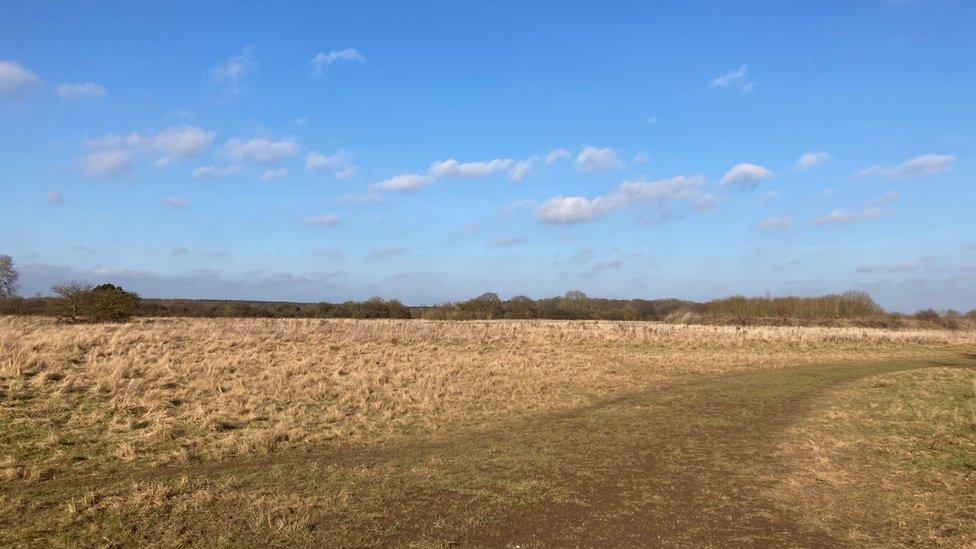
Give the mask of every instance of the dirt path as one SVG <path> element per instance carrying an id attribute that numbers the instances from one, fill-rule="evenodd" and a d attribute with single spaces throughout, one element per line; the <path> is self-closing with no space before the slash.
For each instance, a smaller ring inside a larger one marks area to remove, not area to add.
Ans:
<path id="1" fill-rule="evenodd" d="M 569 503 L 546 502 L 515 510 L 470 532 L 463 540 L 471 545 L 510 546 L 777 546 L 837 547 L 843 543 L 827 533 L 803 529 L 790 509 L 777 508 L 763 493 L 787 471 L 789 464 L 778 463 L 770 456 L 784 429 L 819 405 L 817 395 L 826 388 L 871 375 L 936 366 L 973 367 L 971 359 L 957 362 L 895 363 L 806 368 L 722 377 L 675 388 L 667 394 L 649 392 L 582 415 L 551 431 L 566 434 L 575 451 L 566 453 L 574 467 L 597 474 L 575 474 L 563 482 L 573 483 L 577 501 Z M 595 437 L 590 429 L 596 424 L 606 431 Z M 592 421 L 598 416 L 613 417 L 613 421 Z"/>
<path id="2" fill-rule="evenodd" d="M 231 478 L 242 497 L 197 510 L 166 510 L 131 529 L 194 525 L 179 541 L 211 542 L 218 531 L 227 544 L 266 542 L 343 546 L 419 544 L 425 546 L 794 546 L 821 547 L 843 545 L 828 533 L 804 530 L 791 510 L 778 507 L 763 495 L 789 468 L 770 457 L 785 428 L 817 408 L 819 391 L 865 376 L 935 366 L 975 367 L 976 359 L 962 357 L 956 362 L 908 362 L 807 367 L 710 377 L 688 378 L 651 391 L 631 392 L 577 410 L 522 420 L 489 430 L 456 434 L 441 439 L 350 450 L 316 448 L 259 458 L 150 471 L 121 467 L 107 475 L 60 479 L 29 486 L 6 485 L 1 491 L 44 500 L 50 509 L 94 487 L 123 493 L 132 482 L 168 482 L 188 476 L 215 481 Z M 302 527 L 276 538 L 261 538 L 241 512 L 241 502 L 286 494 L 299 501 L 314 501 L 326 494 L 352 494 L 343 505 L 310 505 L 302 509 Z M 61 534 L 54 529 L 35 532 L 35 542 Z"/>

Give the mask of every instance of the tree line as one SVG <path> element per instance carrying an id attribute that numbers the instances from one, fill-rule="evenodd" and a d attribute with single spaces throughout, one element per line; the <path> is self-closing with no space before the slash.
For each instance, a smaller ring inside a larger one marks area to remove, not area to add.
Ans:
<path id="1" fill-rule="evenodd" d="M 10 257 L 0 255 L 0 314 L 48 315 L 72 322 L 124 322 L 133 317 L 334 318 L 372 319 L 377 318 L 418 318 L 436 320 L 547 319 L 661 321 L 693 323 L 740 324 L 852 324 L 895 327 L 911 321 L 952 328 L 976 321 L 976 310 L 964 314 L 954 311 L 939 312 L 928 308 L 909 316 L 885 312 L 867 293 L 855 292 L 815 297 L 751 297 L 735 296 L 702 303 L 676 299 L 614 299 L 592 298 L 579 291 L 571 291 L 562 296 L 538 299 L 518 296 L 503 300 L 496 293 L 486 293 L 472 299 L 433 306 L 407 306 L 398 301 L 377 297 L 364 301 L 308 303 L 230 300 L 146 299 L 113 284 L 90 285 L 71 281 L 52 287 L 53 297 L 18 298 L 18 274 Z"/>

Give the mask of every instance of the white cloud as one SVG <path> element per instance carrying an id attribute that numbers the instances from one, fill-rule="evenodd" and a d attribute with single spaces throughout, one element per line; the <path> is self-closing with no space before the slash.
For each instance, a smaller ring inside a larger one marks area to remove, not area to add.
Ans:
<path id="1" fill-rule="evenodd" d="M 858 174 L 862 176 L 880 176 L 890 178 L 907 178 L 937 175 L 951 170 L 954 166 L 956 159 L 954 155 L 932 154 L 927 154 L 909 159 L 896 166 L 888 166 L 874 165 L 862 170 Z"/>
<path id="2" fill-rule="evenodd" d="M 771 171 L 761 166 L 748 163 L 741 163 L 734 166 L 725 174 L 719 184 L 724 187 L 734 184 L 742 184 L 748 186 L 755 186 L 760 182 L 771 177 L 773 175 Z"/>
<path id="3" fill-rule="evenodd" d="M 461 163 L 453 159 L 449 159 L 444 161 L 434 162 L 430 167 L 428 173 L 436 179 L 472 179 L 484 177 L 511 168 L 515 162 L 513 159 L 495 159 L 484 162 L 475 162 Z"/>
<path id="4" fill-rule="evenodd" d="M 529 159 L 516 161 L 512 166 L 508 173 L 509 180 L 518 182 L 522 181 L 530 174 L 533 169 L 535 164 L 535 158 L 531 158 Z"/>
<path id="5" fill-rule="evenodd" d="M 91 149 L 131 148 L 143 147 L 148 141 L 137 132 L 133 132 L 127 135 L 110 134 L 100 138 L 85 138 L 84 145 Z"/>
<path id="6" fill-rule="evenodd" d="M 891 191 L 880 197 L 872 201 L 862 210 L 851 212 L 841 209 L 836 209 L 825 215 L 814 219 L 814 224 L 819 225 L 840 225 L 851 224 L 867 220 L 871 220 L 880 218 L 889 214 L 889 211 L 882 207 L 900 199 L 901 193 L 897 191 Z"/>
<path id="7" fill-rule="evenodd" d="M 67 83 L 61 84 L 57 87 L 57 92 L 62 98 L 69 99 L 94 99 L 106 97 L 107 93 L 103 87 L 93 82 L 85 82 L 83 83 L 71 84 Z"/>
<path id="8" fill-rule="evenodd" d="M 762 195 L 761 200 L 765 203 L 771 203 L 775 201 L 779 198 L 780 194 L 778 191 L 772 190 L 766 192 Z"/>
<path id="9" fill-rule="evenodd" d="M 565 149 L 555 149 L 546 154 L 544 161 L 545 165 L 550 165 L 561 160 L 568 160 L 572 158 L 572 155 L 569 150 Z"/>
<path id="10" fill-rule="evenodd" d="M 214 132 L 191 126 L 178 126 L 165 129 L 147 138 L 134 131 L 128 135 L 112 134 L 99 138 L 84 139 L 85 146 L 96 151 L 83 158 L 86 173 L 99 177 L 116 177 L 123 172 L 127 172 L 137 155 L 148 152 L 155 152 L 164 154 L 154 162 L 160 167 L 203 154 L 210 145 L 215 135 Z"/>
<path id="11" fill-rule="evenodd" d="M 249 161 L 264 164 L 276 163 L 299 153 L 301 146 L 292 138 L 287 138 L 276 141 L 264 138 L 254 138 L 246 140 L 234 138 L 227 141 L 223 149 L 230 158 L 236 161 Z"/>
<path id="12" fill-rule="evenodd" d="M 250 58 L 250 47 L 241 54 L 234 56 L 218 64 L 213 70 L 213 77 L 216 82 L 224 85 L 227 93 L 234 95 L 239 94 L 242 90 L 243 81 L 248 74 L 253 71 L 257 63 Z"/>
<path id="13" fill-rule="evenodd" d="M 575 160 L 574 164 L 577 170 L 585 173 L 607 171 L 620 169 L 623 167 L 623 163 L 611 148 L 597 148 L 590 146 L 586 146 L 580 153 Z"/>
<path id="14" fill-rule="evenodd" d="M 678 176 L 673 178 L 648 182 L 643 180 L 631 180 L 622 182 L 614 191 L 607 195 L 589 199 L 582 197 L 557 197 L 549 200 L 542 204 L 537 213 L 539 219 L 545 223 L 558 224 L 568 224 L 595 220 L 613 211 L 642 203 L 650 203 L 661 206 L 680 201 L 688 202 L 699 209 L 708 209 L 714 204 L 713 197 L 702 193 L 701 188 L 705 181 L 704 176 Z"/>
<path id="15" fill-rule="evenodd" d="M 165 206 L 175 209 L 181 209 L 186 207 L 189 203 L 185 200 L 177 198 L 160 199 L 160 203 Z"/>
<path id="16" fill-rule="evenodd" d="M 229 166 L 221 168 L 214 166 L 204 166 L 193 170 L 192 175 L 196 179 L 205 178 L 215 179 L 224 176 L 236 174 L 240 172 L 241 168 L 237 166 Z"/>
<path id="17" fill-rule="evenodd" d="M 613 209 L 610 203 L 600 197 L 591 201 L 583 197 L 557 197 L 548 200 L 542 204 L 537 213 L 539 219 L 545 223 L 556 224 L 567 224 L 591 221 L 606 214 Z"/>
<path id="18" fill-rule="evenodd" d="M 876 206 L 882 206 L 898 201 L 902 194 L 898 191 L 894 190 L 887 193 L 881 197 L 872 201 L 869 205 Z"/>
<path id="19" fill-rule="evenodd" d="M 204 153 L 210 146 L 217 132 L 204 130 L 200 128 L 191 126 L 179 126 L 165 129 L 154 136 L 151 141 L 151 147 L 165 155 L 156 161 L 156 165 L 163 166 L 178 161 L 198 156 Z"/>
<path id="20" fill-rule="evenodd" d="M 412 174 L 401 174 L 379 182 L 370 187 L 376 190 L 387 191 L 411 191 L 419 189 L 433 182 L 434 178 L 428 175 Z"/>
<path id="21" fill-rule="evenodd" d="M 694 202 L 695 209 L 702 212 L 711 210 L 716 206 L 719 200 L 719 197 L 713 194 L 707 193 L 699 196 Z"/>
<path id="22" fill-rule="evenodd" d="M 58 205 L 63 204 L 65 200 L 62 194 L 57 192 L 49 192 L 45 197 L 45 201 L 49 204 L 53 204 Z"/>
<path id="23" fill-rule="evenodd" d="M 131 172 L 131 168 L 134 155 L 131 150 L 123 149 L 107 149 L 98 151 L 88 154 L 82 158 L 82 166 L 84 171 L 89 177 L 102 178 L 121 178 L 126 176 Z"/>
<path id="24" fill-rule="evenodd" d="M 14 95 L 33 85 L 39 84 L 39 80 L 36 75 L 22 67 L 18 62 L 10 61 L 0 60 L 0 94 L 10 95 Z"/>
<path id="25" fill-rule="evenodd" d="M 285 168 L 279 168 L 277 169 L 270 169 L 265 171 L 261 176 L 261 181 L 268 181 L 277 180 L 285 178 L 288 174 L 288 170 Z"/>
<path id="26" fill-rule="evenodd" d="M 366 62 L 365 58 L 355 48 L 346 48 L 341 50 L 334 50 L 327 53 L 323 52 L 318 53 L 310 63 L 316 75 L 321 75 L 324 69 L 338 61 L 347 61 Z"/>
<path id="27" fill-rule="evenodd" d="M 334 172 L 334 176 L 340 179 L 346 179 L 355 175 L 358 169 L 355 165 L 351 163 L 348 152 L 344 149 L 339 149 L 338 151 L 329 156 L 318 153 L 314 151 L 310 151 L 306 156 L 305 167 L 307 171 L 330 170 Z"/>
<path id="28" fill-rule="evenodd" d="M 340 224 L 340 219 L 334 215 L 325 215 L 321 216 L 317 216 L 307 217 L 303 219 L 303 223 L 320 227 L 334 227 Z"/>
<path id="29" fill-rule="evenodd" d="M 842 209 L 836 209 L 825 215 L 814 219 L 814 224 L 819 225 L 840 225 L 851 224 L 867 220 L 877 219 L 885 215 L 885 211 L 878 207 L 870 206 L 862 210 L 853 212 L 849 212 Z"/>
<path id="30" fill-rule="evenodd" d="M 821 150 L 820 152 L 808 152 L 801 155 L 797 160 L 794 167 L 797 170 L 802 171 L 806 171 L 823 164 L 832 158 L 830 154 Z"/>
<path id="31" fill-rule="evenodd" d="M 332 156 L 326 156 L 313 151 L 310 151 L 306 156 L 305 166 L 306 170 L 313 171 L 328 168 L 336 167 L 341 163 L 341 159 L 337 158 L 338 153 Z"/>
<path id="32" fill-rule="evenodd" d="M 742 93 L 748 93 L 754 89 L 755 83 L 746 79 L 748 64 L 742 64 L 740 67 L 722 76 L 716 78 L 711 81 L 711 87 L 717 89 L 724 89 L 731 88 L 736 89 Z"/>
<path id="33" fill-rule="evenodd" d="M 615 200 L 626 205 L 638 202 L 656 202 L 660 203 L 674 201 L 695 199 L 701 196 L 700 187 L 704 184 L 705 180 L 703 176 L 698 175 L 689 177 L 683 176 L 649 182 L 638 180 L 624 181 L 618 189 Z"/>
<path id="34" fill-rule="evenodd" d="M 334 173 L 334 177 L 341 179 L 348 179 L 354 176 L 358 171 L 358 167 L 354 165 L 349 165 L 344 167 L 338 171 Z"/>
<path id="35" fill-rule="evenodd" d="M 489 176 L 500 172 L 507 171 L 507 178 L 513 181 L 521 181 L 529 174 L 534 166 L 535 159 L 516 160 L 507 158 L 484 161 L 462 163 L 454 159 L 433 162 L 425 174 L 401 174 L 373 184 L 370 189 L 385 191 L 412 191 L 428 185 L 442 179 L 476 179 Z"/>
<path id="36" fill-rule="evenodd" d="M 758 226 L 760 229 L 767 230 L 777 230 L 786 229 L 792 227 L 795 223 L 793 217 L 775 217 L 763 220 Z"/>

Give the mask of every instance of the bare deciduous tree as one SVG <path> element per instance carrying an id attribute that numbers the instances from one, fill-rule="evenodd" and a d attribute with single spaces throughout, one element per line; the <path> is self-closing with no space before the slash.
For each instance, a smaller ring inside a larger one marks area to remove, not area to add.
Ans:
<path id="1" fill-rule="evenodd" d="M 8 255 L 0 255 L 0 298 L 15 296 L 19 288 L 18 284 L 19 272 L 15 269 L 12 257 Z"/>
<path id="2" fill-rule="evenodd" d="M 51 290 L 56 294 L 62 298 L 62 305 L 61 316 L 72 321 L 76 321 L 83 306 L 85 300 L 92 290 L 91 285 L 85 283 L 75 282 L 69 282 L 53 286 Z"/>

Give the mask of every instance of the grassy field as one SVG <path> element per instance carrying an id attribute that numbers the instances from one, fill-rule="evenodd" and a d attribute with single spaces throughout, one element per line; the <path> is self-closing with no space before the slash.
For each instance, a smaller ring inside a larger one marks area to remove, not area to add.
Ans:
<path id="1" fill-rule="evenodd" d="M 391 545 L 433 546 L 723 544 L 863 545 L 924 544 L 964 545 L 975 539 L 976 332 L 964 331 L 696 326 L 604 321 L 514 321 L 142 319 L 123 325 L 70 325 L 39 318 L 0 317 L 0 545 L 110 545 L 140 543 Z"/>

